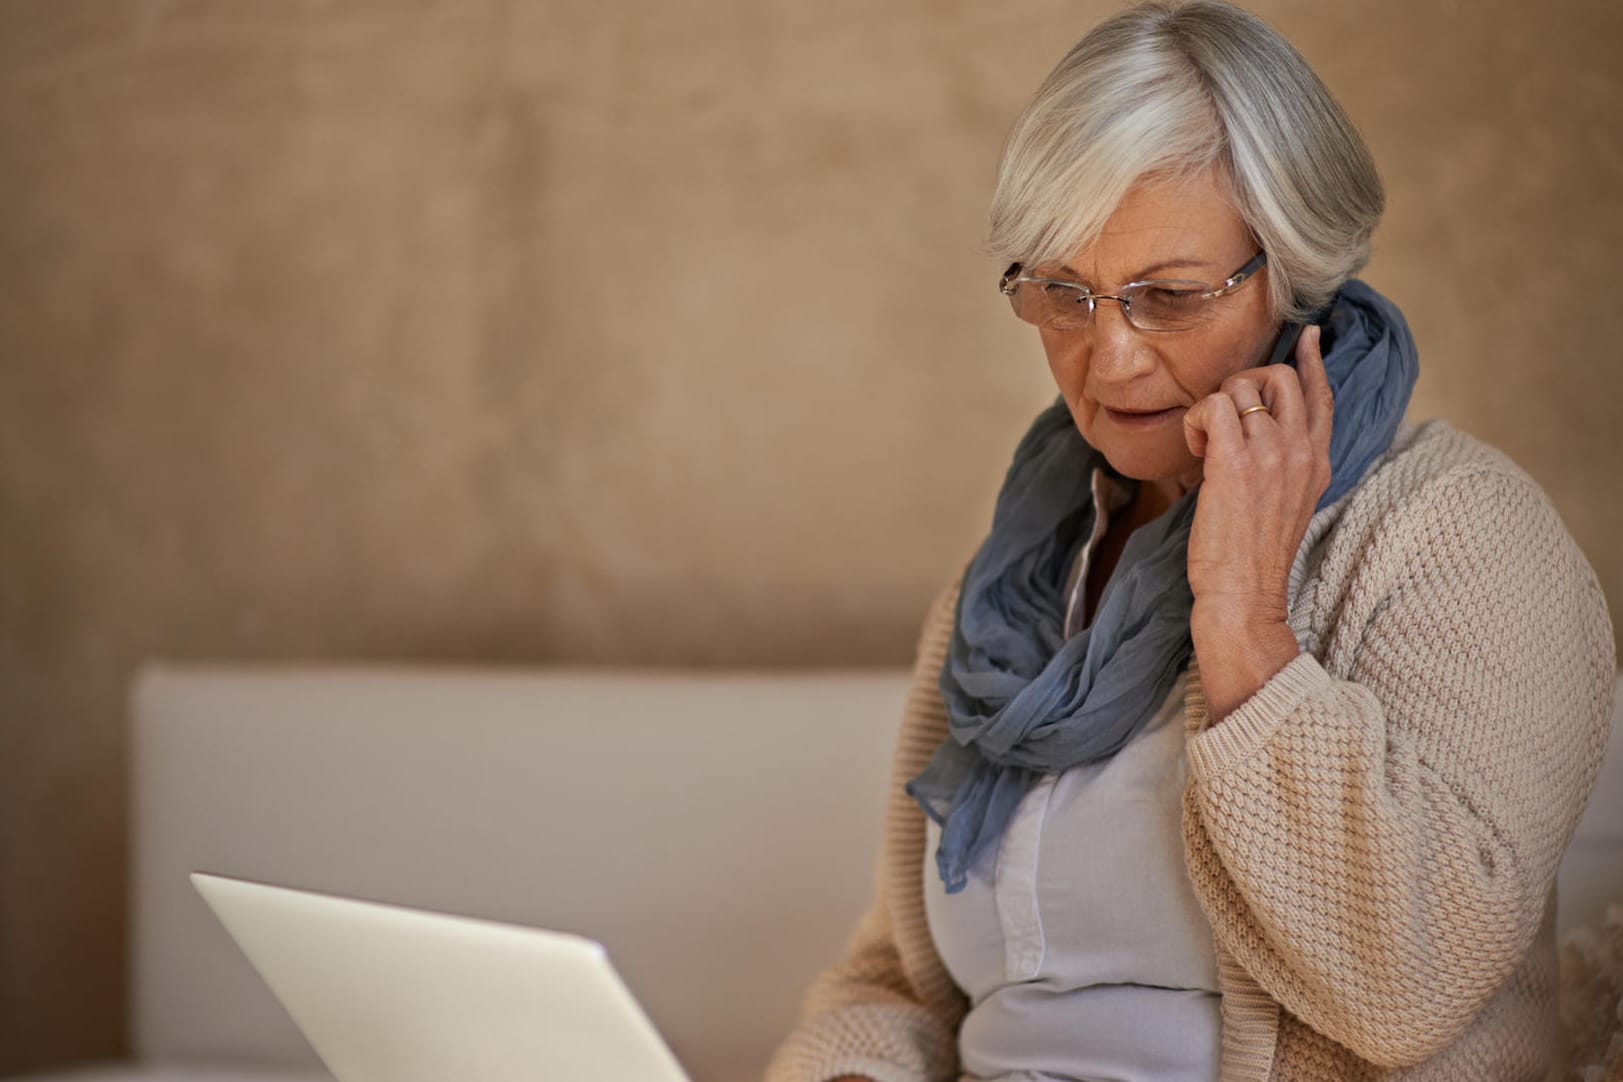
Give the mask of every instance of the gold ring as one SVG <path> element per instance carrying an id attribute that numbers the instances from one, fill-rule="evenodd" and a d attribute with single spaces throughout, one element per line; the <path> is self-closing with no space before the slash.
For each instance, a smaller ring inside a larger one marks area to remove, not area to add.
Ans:
<path id="1" fill-rule="evenodd" d="M 1263 404 L 1258 404 L 1241 411 L 1238 416 L 1242 418 L 1252 412 L 1260 410 L 1269 413 L 1271 417 L 1271 411 L 1267 405 Z"/>

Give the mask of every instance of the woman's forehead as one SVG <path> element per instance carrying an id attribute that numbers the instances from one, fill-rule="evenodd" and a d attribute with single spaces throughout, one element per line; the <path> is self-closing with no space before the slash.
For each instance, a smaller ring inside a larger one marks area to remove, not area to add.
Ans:
<path id="1" fill-rule="evenodd" d="M 1208 180 L 1197 179 L 1183 182 L 1143 182 L 1131 189 L 1107 220 L 1096 238 L 1064 257 L 1042 265 L 1087 278 L 1123 281 L 1159 275 L 1165 277 L 1223 275 L 1233 270 L 1222 263 L 1250 254 L 1250 230 L 1223 190 Z"/>

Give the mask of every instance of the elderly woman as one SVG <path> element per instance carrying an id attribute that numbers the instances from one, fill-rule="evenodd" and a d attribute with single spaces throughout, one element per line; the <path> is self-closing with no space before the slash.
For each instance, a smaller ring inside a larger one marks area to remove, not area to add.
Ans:
<path id="1" fill-rule="evenodd" d="M 1556 1066 L 1555 870 L 1595 781 L 1608 730 L 1616 648 L 1597 579 L 1538 485 L 1502 453 L 1441 421 L 1402 422 L 1417 370 L 1416 348 L 1400 310 L 1354 275 L 1365 263 L 1384 199 L 1377 173 L 1355 129 L 1298 53 L 1265 22 L 1221 2 L 1140 4 L 1100 24 L 1064 57 L 1014 127 L 991 211 L 991 247 L 1009 266 L 998 284 L 1017 316 L 1036 327 L 1059 393 L 1015 448 L 988 536 L 927 614 L 897 750 L 875 900 L 841 961 L 818 979 L 769 1070 L 770 1082 L 996 1080 L 1543 1079 Z"/>

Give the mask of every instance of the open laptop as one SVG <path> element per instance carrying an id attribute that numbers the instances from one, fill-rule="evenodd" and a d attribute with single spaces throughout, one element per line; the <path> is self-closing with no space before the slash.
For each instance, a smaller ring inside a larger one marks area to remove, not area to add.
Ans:
<path id="1" fill-rule="evenodd" d="M 688 1078 L 611 964 L 601 944 L 578 936 L 193 872 L 191 880 L 339 1082 L 682 1082 Z"/>

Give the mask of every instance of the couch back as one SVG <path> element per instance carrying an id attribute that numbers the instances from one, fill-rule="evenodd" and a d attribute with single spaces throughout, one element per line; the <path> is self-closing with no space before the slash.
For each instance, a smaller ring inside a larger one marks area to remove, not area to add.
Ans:
<path id="1" fill-rule="evenodd" d="M 232 1060 L 308 1066 L 316 1057 L 186 880 L 198 870 L 437 910 L 578 932 L 600 940 L 696 1082 L 756 1080 L 814 974 L 836 958 L 869 897 L 892 747 L 908 684 L 905 670 L 794 674 L 466 669 L 417 667 L 148 665 L 138 673 L 133 692 L 133 1043 L 148 1060 Z M 1622 705 L 1603 779 L 1561 871 L 1561 925 L 1594 920 L 1607 900 L 1623 899 L 1623 711 Z"/>
<path id="2" fill-rule="evenodd" d="M 577 932 L 599 939 L 696 1082 L 756 1079 L 815 971 L 836 959 L 871 890 L 889 762 L 908 682 L 903 670 L 798 674 L 501 671 L 497 669 L 185 666 L 149 663 L 138 673 L 133 692 L 133 1045 L 143 1060 L 245 1060 L 305 1066 L 320 1062 L 191 886 L 186 873 L 198 870 L 436 910 Z"/>

